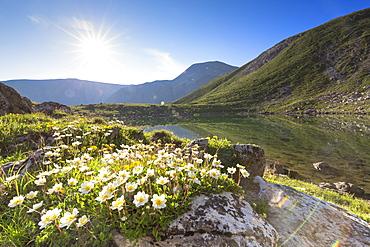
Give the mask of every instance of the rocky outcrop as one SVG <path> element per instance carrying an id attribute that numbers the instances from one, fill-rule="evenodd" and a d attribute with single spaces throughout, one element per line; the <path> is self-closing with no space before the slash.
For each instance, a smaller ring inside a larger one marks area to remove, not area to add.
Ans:
<path id="1" fill-rule="evenodd" d="M 24 175 L 28 170 L 33 169 L 38 165 L 41 164 L 45 156 L 46 151 L 51 149 L 51 147 L 45 147 L 47 148 L 40 149 L 36 151 L 31 155 L 27 158 L 19 161 L 9 162 L 2 165 L 0 169 L 0 174 L 4 174 L 7 176 L 18 174 L 19 175 Z"/>
<path id="2" fill-rule="evenodd" d="M 0 115 L 4 115 L 9 113 L 20 114 L 30 113 L 33 111 L 32 108 L 32 104 L 30 100 L 26 98 L 21 96 L 16 90 L 2 83 L 0 83 Z"/>
<path id="3" fill-rule="evenodd" d="M 260 188 L 259 196 L 269 205 L 267 220 L 277 231 L 281 237 L 279 241 L 279 246 L 289 247 L 334 246 L 358 247 L 361 246 L 370 246 L 370 232 L 369 225 L 364 221 L 340 207 L 298 191 L 290 187 L 267 182 L 260 177 L 256 177 L 255 180 L 259 184 Z"/>
<path id="4" fill-rule="evenodd" d="M 63 111 L 64 112 L 68 114 L 73 114 L 73 112 L 70 107 L 67 106 L 56 102 L 44 102 L 40 104 L 38 104 L 33 107 L 34 111 L 39 112 L 43 112 L 50 115 L 53 114 L 55 110 Z"/>
<path id="5" fill-rule="evenodd" d="M 319 184 L 319 187 L 323 189 L 327 189 L 335 191 L 339 193 L 346 193 L 351 194 L 358 197 L 362 197 L 366 194 L 365 193 L 364 189 L 357 186 L 351 183 L 344 182 L 330 183 L 329 183 L 324 182 Z"/>
<path id="6" fill-rule="evenodd" d="M 139 247 L 165 247 L 180 246 L 184 247 L 201 246 L 212 246 L 216 247 L 220 246 L 251 247 L 270 247 L 277 246 L 279 237 L 275 229 L 263 218 L 254 211 L 247 201 L 232 193 L 227 192 L 217 195 L 202 195 L 195 198 L 193 202 L 191 211 L 182 215 L 170 224 L 166 230 L 164 240 L 155 243 L 148 237 L 140 239 L 136 246 Z M 118 246 L 133 246 L 133 244 L 126 240 L 121 236 L 115 236 L 115 241 Z"/>
<path id="7" fill-rule="evenodd" d="M 279 162 L 274 162 L 268 161 L 270 162 L 267 162 L 264 173 L 266 174 L 277 175 L 284 175 L 293 178 L 298 178 L 299 176 L 300 175 L 296 172 L 292 170 L 284 168 Z"/>
<path id="8" fill-rule="evenodd" d="M 259 146 L 254 145 L 250 144 L 233 144 L 235 145 L 231 145 L 232 149 L 240 160 L 241 160 L 241 165 L 245 166 L 246 170 L 249 172 L 251 177 L 258 176 L 263 176 L 265 168 L 266 160 L 264 152 L 264 150 Z"/>

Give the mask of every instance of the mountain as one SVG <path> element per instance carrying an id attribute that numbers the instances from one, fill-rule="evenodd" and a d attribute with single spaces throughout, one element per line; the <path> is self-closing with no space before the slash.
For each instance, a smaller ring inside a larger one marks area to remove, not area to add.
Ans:
<path id="1" fill-rule="evenodd" d="M 54 80 L 11 80 L 2 82 L 18 91 L 21 95 L 26 97 L 35 102 L 42 103 L 40 102 L 53 101 L 67 105 L 73 105 L 97 103 L 101 103 L 106 101 L 110 95 L 120 89 L 123 85 L 103 83 L 97 82 L 74 79 L 56 79 Z"/>
<path id="2" fill-rule="evenodd" d="M 370 96 L 370 9 L 365 9 L 345 16 L 337 18 L 317 27 L 284 40 L 263 53 L 253 60 L 236 70 L 213 80 L 188 95 L 173 102 L 177 104 L 194 104 L 219 105 L 227 109 L 237 109 L 245 111 L 263 111 L 288 112 L 292 111 L 307 112 L 311 111 L 326 112 L 334 111 L 339 112 L 370 112 L 369 102 Z"/>
<path id="3" fill-rule="evenodd" d="M 236 67 L 217 61 L 211 61 L 213 62 L 198 63 L 192 65 L 179 76 L 172 80 L 164 80 L 151 82 L 138 85 L 128 85 L 121 88 L 117 92 L 110 96 L 107 102 L 112 103 L 151 103 L 158 104 L 162 101 L 167 102 L 175 100 L 188 94 L 215 78 L 228 73 L 236 69 Z"/>

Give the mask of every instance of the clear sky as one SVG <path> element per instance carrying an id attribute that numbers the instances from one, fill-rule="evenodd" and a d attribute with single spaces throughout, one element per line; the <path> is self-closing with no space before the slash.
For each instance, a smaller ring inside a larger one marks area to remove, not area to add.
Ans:
<path id="1" fill-rule="evenodd" d="M 322 24 L 332 19 L 363 9 L 370 7 L 370 0 L 0 0 L 0 80 L 21 79 L 47 79 L 74 78 L 120 84 L 137 84 L 156 80 L 173 79 L 191 65 L 195 63 L 210 61 L 221 61 L 234 66 L 242 66 L 269 48 L 284 39 Z"/>

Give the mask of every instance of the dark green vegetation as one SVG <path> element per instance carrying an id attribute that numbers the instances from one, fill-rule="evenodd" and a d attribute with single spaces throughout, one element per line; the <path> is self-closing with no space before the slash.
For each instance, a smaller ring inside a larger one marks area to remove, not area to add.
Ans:
<path id="1" fill-rule="evenodd" d="M 369 101 L 370 97 L 370 59 L 369 55 L 370 41 L 370 9 L 366 9 L 331 21 L 318 27 L 289 38 L 285 40 L 263 53 L 258 57 L 235 71 L 215 79 L 187 96 L 173 102 L 177 104 L 204 105 L 219 105 L 223 110 L 227 107 L 233 112 L 266 112 L 319 113 L 331 112 L 342 113 L 370 113 Z"/>

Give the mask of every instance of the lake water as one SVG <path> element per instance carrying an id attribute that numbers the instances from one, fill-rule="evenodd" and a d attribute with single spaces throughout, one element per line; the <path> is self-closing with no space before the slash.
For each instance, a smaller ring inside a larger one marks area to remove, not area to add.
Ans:
<path id="1" fill-rule="evenodd" d="M 190 139 L 194 139 L 200 137 L 215 136 L 228 139 L 233 143 L 248 144 L 256 144 L 262 147 L 268 160 L 278 161 L 286 168 L 296 171 L 307 180 L 317 184 L 321 182 L 334 182 L 343 181 L 352 183 L 365 189 L 365 193 L 370 193 L 370 116 L 345 116 L 301 117 L 265 116 L 252 116 L 219 118 L 221 117 L 196 118 L 178 121 L 175 125 L 167 126 L 157 126 L 156 129 L 166 129 L 174 132 L 177 136 Z M 330 173 L 325 173 L 315 170 L 312 164 L 321 161 L 328 163 L 333 169 Z M 148 132 L 152 129 L 144 129 Z"/>

